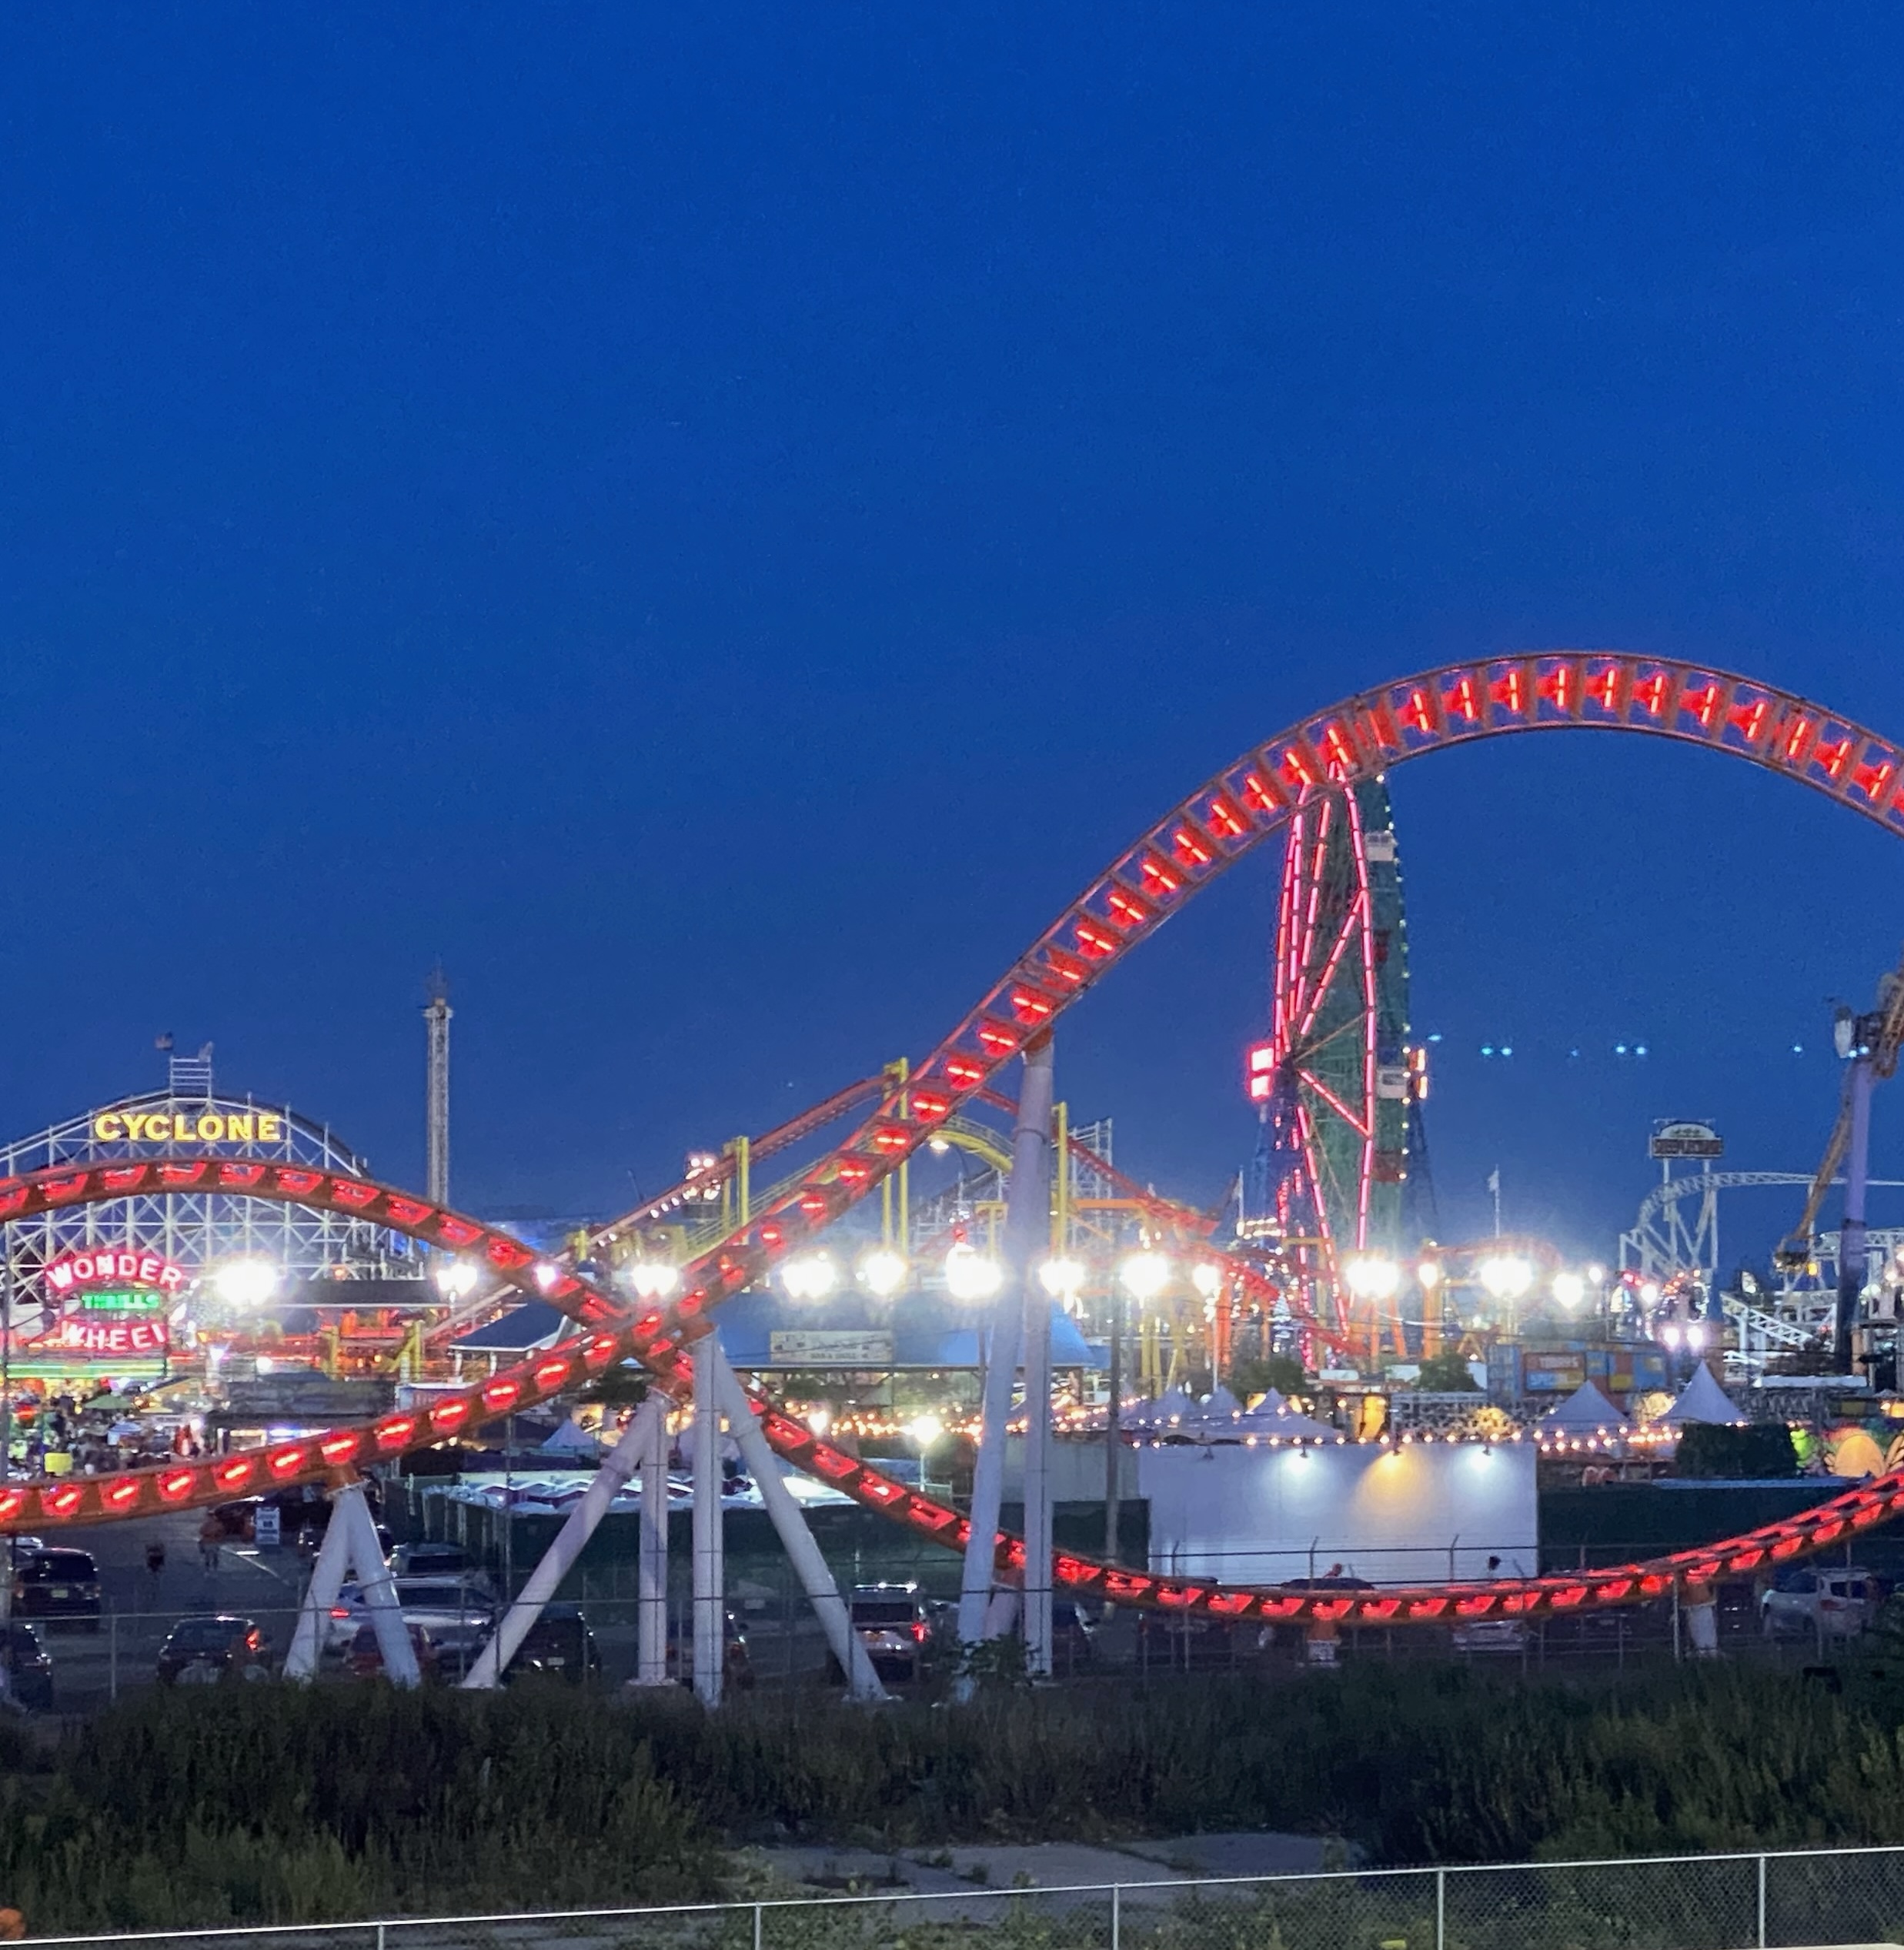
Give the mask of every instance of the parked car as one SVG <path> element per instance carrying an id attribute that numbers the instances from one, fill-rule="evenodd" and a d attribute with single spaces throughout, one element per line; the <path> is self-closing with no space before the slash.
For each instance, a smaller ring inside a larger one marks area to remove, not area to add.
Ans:
<path id="1" fill-rule="evenodd" d="M 8 1622 L 3 1644 L 0 1644 L 0 1660 L 5 1666 L 9 1692 L 19 1705 L 31 1710 L 51 1711 L 53 1705 L 53 1676 L 52 1664 L 33 1626 L 15 1619 Z"/>
<path id="2" fill-rule="evenodd" d="M 411 1542 L 397 1544 L 389 1554 L 390 1569 L 396 1577 L 453 1581 L 493 1601 L 497 1593 L 488 1571 L 461 1545 L 439 1542 Z"/>
<path id="3" fill-rule="evenodd" d="M 1475 1619 L 1453 1626 L 1449 1637 L 1453 1651 L 1464 1654 L 1520 1654 L 1528 1644 L 1525 1623 L 1521 1618 Z"/>
<path id="4" fill-rule="evenodd" d="M 1875 1616 L 1883 1595 L 1879 1581 L 1871 1572 L 1859 1568 L 1801 1567 L 1783 1571 L 1759 1601 L 1761 1630 L 1767 1639 L 1789 1635 L 1848 1637 L 1862 1634 Z"/>
<path id="5" fill-rule="evenodd" d="M 357 1628 L 346 1651 L 346 1667 L 354 1678 L 382 1677 L 386 1668 L 374 1624 L 366 1623 Z M 406 1628 L 421 1677 L 426 1681 L 438 1677 L 443 1667 L 441 1651 L 432 1634 L 422 1625 L 406 1621 Z"/>
<path id="6" fill-rule="evenodd" d="M 670 1610 L 666 1664 L 668 1676 L 683 1685 L 692 1685 L 694 1669 L 694 1626 L 691 1607 L 678 1614 Z M 745 1626 L 735 1611 L 724 1608 L 725 1686 L 745 1690 L 753 1686 L 754 1680 Z"/>
<path id="7" fill-rule="evenodd" d="M 253 1620 L 242 1616 L 220 1614 L 186 1618 L 176 1624 L 160 1649 L 155 1675 L 161 1683 L 205 1684 L 232 1678 L 256 1680 L 269 1678 L 272 1671 L 269 1637 Z"/>
<path id="8" fill-rule="evenodd" d="M 496 1607 L 485 1594 L 455 1579 L 396 1578 L 392 1583 L 399 1608 L 406 1621 L 426 1629 L 437 1654 L 446 1665 L 463 1668 L 473 1661 L 495 1624 Z M 352 1583 L 342 1587 L 331 1613 L 326 1644 L 339 1650 L 351 1644 L 368 1619 L 369 1608 L 361 1587 Z"/>
<path id="9" fill-rule="evenodd" d="M 600 1648 L 584 1614 L 577 1605 L 548 1604 L 529 1630 L 503 1675 L 505 1683 L 538 1674 L 580 1685 L 600 1676 L 603 1663 Z"/>
<path id="10" fill-rule="evenodd" d="M 849 1600 L 849 1621 L 866 1648 L 874 1671 L 882 1681 L 906 1682 L 917 1679 L 921 1673 L 932 1634 L 927 1606 L 917 1584 L 894 1582 L 854 1587 Z"/>
<path id="11" fill-rule="evenodd" d="M 15 1570 L 12 1609 L 20 1617 L 61 1621 L 74 1621 L 92 1631 L 99 1631 L 102 1607 L 98 1567 L 93 1556 L 82 1551 L 63 1548 L 42 1550 Z"/>

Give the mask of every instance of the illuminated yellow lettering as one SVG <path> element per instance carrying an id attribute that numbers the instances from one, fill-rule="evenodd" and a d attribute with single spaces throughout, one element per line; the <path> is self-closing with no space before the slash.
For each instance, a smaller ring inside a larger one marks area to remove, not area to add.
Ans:
<path id="1" fill-rule="evenodd" d="M 279 1142 L 282 1136 L 282 1118 L 276 1114 L 260 1112 L 257 1114 L 258 1141 L 266 1144 Z"/>
<path id="2" fill-rule="evenodd" d="M 218 1113 L 208 1113 L 200 1117 L 198 1121 L 198 1135 L 204 1141 L 209 1143 L 220 1141 L 225 1135 L 225 1119 Z"/>
<path id="3" fill-rule="evenodd" d="M 119 1141 L 125 1137 L 124 1119 L 118 1114 L 108 1113 L 98 1117 L 94 1120 L 93 1134 L 95 1140 L 108 1142 Z"/>
<path id="4" fill-rule="evenodd" d="M 253 1139 L 254 1118 L 251 1113 L 232 1113 L 225 1118 L 225 1131 L 227 1139 L 235 1142 L 249 1142 Z"/>
<path id="5" fill-rule="evenodd" d="M 172 1138 L 172 1119 L 168 1113 L 154 1113 L 148 1114 L 143 1120 L 145 1135 L 149 1140 L 156 1143 L 169 1142 Z"/>
<path id="6" fill-rule="evenodd" d="M 125 1114 L 125 1136 L 129 1140 L 139 1141 L 142 1138 L 149 1120 L 149 1114 L 136 1114 L 129 1113 Z"/>

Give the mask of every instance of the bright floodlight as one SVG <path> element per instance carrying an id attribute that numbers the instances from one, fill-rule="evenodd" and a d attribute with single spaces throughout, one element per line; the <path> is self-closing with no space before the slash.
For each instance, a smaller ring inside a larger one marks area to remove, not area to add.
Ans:
<path id="1" fill-rule="evenodd" d="M 269 1299 L 278 1287 L 280 1273 L 274 1264 L 261 1259 L 247 1258 L 232 1260 L 218 1268 L 213 1277 L 215 1287 L 220 1297 L 229 1304 L 242 1307 L 260 1305 Z"/>
<path id="2" fill-rule="evenodd" d="M 1586 1282 L 1579 1273 L 1563 1271 L 1555 1276 L 1552 1283 L 1552 1291 L 1555 1301 L 1564 1308 L 1571 1308 L 1581 1304 L 1585 1297 Z"/>
<path id="3" fill-rule="evenodd" d="M 667 1261 L 653 1260 L 636 1260 L 627 1269 L 628 1281 L 639 1297 L 653 1300 L 672 1294 L 680 1283 L 680 1269 Z"/>
<path id="4" fill-rule="evenodd" d="M 899 1292 L 907 1282 L 909 1268 L 903 1256 L 889 1247 L 878 1247 L 867 1253 L 860 1260 L 857 1269 L 859 1279 L 874 1296 L 883 1298 L 890 1297 Z"/>
<path id="5" fill-rule="evenodd" d="M 905 1432 L 915 1446 L 923 1451 L 929 1449 L 943 1437 L 944 1431 L 943 1424 L 937 1417 L 927 1414 L 919 1417 L 907 1425 Z"/>
<path id="6" fill-rule="evenodd" d="M 1684 1331 L 1685 1344 L 1689 1351 L 1697 1352 L 1702 1349 L 1706 1341 L 1706 1330 L 1703 1324 L 1694 1321 L 1686 1326 Z"/>
<path id="7" fill-rule="evenodd" d="M 1679 1344 L 1681 1338 L 1681 1330 L 1677 1323 L 1669 1321 L 1660 1328 L 1660 1340 L 1669 1348 L 1676 1348 Z"/>
<path id="8" fill-rule="evenodd" d="M 1221 1288 L 1223 1277 L 1222 1269 L 1211 1261 L 1199 1261 L 1192 1267 L 1191 1277 L 1193 1286 L 1204 1300 L 1214 1300 Z"/>
<path id="9" fill-rule="evenodd" d="M 1365 1254 L 1351 1257 L 1344 1265 L 1344 1277 L 1351 1292 L 1362 1299 L 1381 1300 L 1392 1297 L 1400 1284 L 1401 1269 L 1395 1262 L 1379 1255 Z"/>
<path id="10" fill-rule="evenodd" d="M 1478 1271 L 1483 1287 L 1496 1300 L 1515 1300 L 1524 1295 L 1532 1284 L 1535 1269 L 1525 1260 L 1510 1254 L 1491 1257 L 1481 1262 Z"/>
<path id="11" fill-rule="evenodd" d="M 1607 1275 L 1605 1267 L 1598 1263 L 1589 1264 L 1586 1270 L 1586 1275 L 1588 1283 L 1596 1288 L 1604 1285 L 1606 1281 Z"/>
<path id="12" fill-rule="evenodd" d="M 1044 1260 L 1038 1268 L 1040 1281 L 1050 1297 L 1061 1301 L 1075 1298 L 1082 1288 L 1086 1277 L 1086 1269 L 1081 1263 L 1067 1256 L 1057 1256 Z"/>
<path id="13" fill-rule="evenodd" d="M 1662 1298 L 1662 1289 L 1656 1282 L 1648 1281 L 1642 1284 L 1638 1290 L 1638 1295 L 1642 1304 L 1650 1308 L 1657 1306 Z"/>
<path id="14" fill-rule="evenodd" d="M 433 1277 L 440 1291 L 448 1299 L 454 1301 L 466 1297 L 474 1288 L 479 1277 L 476 1267 L 468 1261 L 452 1258 L 438 1259 L 433 1269 Z"/>
<path id="15" fill-rule="evenodd" d="M 832 1259 L 824 1254 L 814 1253 L 789 1260 L 781 1269 L 782 1281 L 790 1297 L 799 1301 L 814 1301 L 823 1298 L 836 1287 L 839 1270 Z"/>
<path id="16" fill-rule="evenodd" d="M 1440 1262 L 1424 1257 L 1415 1267 L 1415 1277 L 1418 1285 L 1425 1291 L 1431 1291 L 1439 1285 L 1443 1276 Z"/>
<path id="17" fill-rule="evenodd" d="M 954 1299 L 964 1302 L 977 1302 L 995 1296 L 1003 1283 L 1003 1269 L 997 1260 L 977 1250 L 969 1244 L 960 1241 L 950 1247 L 944 1264 L 945 1287 Z"/>
<path id="18" fill-rule="evenodd" d="M 1154 1299 L 1163 1291 L 1171 1277 L 1171 1261 L 1162 1254 L 1147 1250 L 1134 1253 L 1124 1258 L 1118 1270 L 1118 1277 L 1127 1292 L 1141 1304 Z"/>

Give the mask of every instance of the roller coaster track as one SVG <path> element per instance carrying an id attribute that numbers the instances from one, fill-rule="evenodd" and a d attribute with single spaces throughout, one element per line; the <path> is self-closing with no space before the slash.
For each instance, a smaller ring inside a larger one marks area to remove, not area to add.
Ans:
<path id="1" fill-rule="evenodd" d="M 1575 728 L 1641 733 L 1732 755 L 1810 787 L 1893 833 L 1904 832 L 1904 750 L 1793 695 L 1702 666 L 1625 656 L 1568 653 L 1455 665 L 1361 693 L 1248 752 L 1176 806 L 1067 907 L 909 1078 L 882 1077 L 872 1114 L 785 1194 L 686 1268 L 679 1298 L 636 1317 L 570 1269 L 540 1263 L 520 1240 L 442 1207 L 357 1177 L 262 1161 L 196 1158 L 135 1160 L 56 1169 L 0 1182 L 0 1221 L 145 1194 L 212 1190 L 354 1214 L 449 1251 L 473 1255 L 525 1295 L 546 1298 L 579 1324 L 577 1336 L 422 1407 L 289 1443 L 81 1479 L 39 1478 L 0 1489 L 0 1530 L 55 1529 L 204 1504 L 393 1458 L 568 1391 L 626 1357 L 637 1359 L 678 1399 L 691 1384 L 693 1347 L 717 1306 L 825 1232 L 1111 970 L 1206 886 L 1280 828 L 1305 795 L 1376 775 L 1409 758 L 1498 735 Z M 1234 1619 L 1397 1624 L 1556 1614 L 1648 1601 L 1688 1581 L 1745 1574 L 1829 1546 L 1896 1514 L 1904 1472 L 1889 1473 L 1795 1516 L 1714 1545 L 1602 1570 L 1526 1579 L 1354 1591 L 1239 1587 L 1135 1571 L 1067 1553 L 1054 1555 L 1057 1583 L 1126 1603 Z M 779 1455 L 924 1537 L 962 1549 L 970 1528 L 960 1514 L 830 1445 L 755 1394 L 763 1434 Z M 1023 1541 L 1001 1531 L 996 1543 L 1002 1574 L 1022 1573 Z"/>

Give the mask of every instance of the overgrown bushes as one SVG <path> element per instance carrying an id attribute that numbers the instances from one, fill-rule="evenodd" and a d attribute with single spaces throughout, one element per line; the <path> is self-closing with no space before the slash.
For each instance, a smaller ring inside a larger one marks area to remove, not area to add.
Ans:
<path id="1" fill-rule="evenodd" d="M 783 1837 L 882 1845 L 1270 1828 L 1343 1834 L 1387 1863 L 1649 1853 L 1840 1841 L 1904 1842 L 1904 1680 L 1851 1665 L 1842 1696 L 1773 1671 L 1684 1668 L 1598 1681 L 1533 1681 L 1457 1667 L 1361 1667 L 1282 1683 L 1186 1681 L 1144 1690 L 1003 1692 L 960 1711 L 916 1703 L 859 1713 L 829 1699 L 748 1701 L 712 1718 L 672 1695 L 630 1706 L 556 1689 L 488 1696 L 360 1687 L 194 1688 L 128 1703 L 45 1751 L 0 1728 L 0 1899 L 23 1908 L 35 1932 L 692 1900 L 723 1892 L 722 1845 Z"/>

